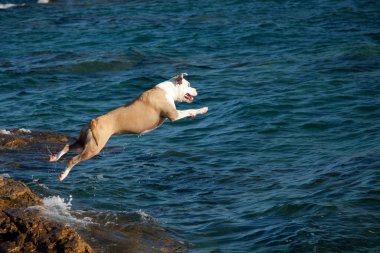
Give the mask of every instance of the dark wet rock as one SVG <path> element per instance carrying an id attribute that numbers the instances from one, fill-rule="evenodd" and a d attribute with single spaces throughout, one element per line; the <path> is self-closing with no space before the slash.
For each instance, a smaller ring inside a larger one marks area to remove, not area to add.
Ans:
<path id="1" fill-rule="evenodd" d="M 92 248 L 85 242 L 81 238 L 73 229 L 61 223 L 55 221 L 49 220 L 41 214 L 41 208 L 35 208 L 32 206 L 42 206 L 42 201 L 34 194 L 30 190 L 25 184 L 6 178 L 0 177 L 0 252 L 52 252 L 79 253 L 93 253 Z"/>
<path id="2" fill-rule="evenodd" d="M 85 217 L 91 217 L 92 222 L 86 225 L 83 235 L 84 239 L 90 243 L 95 250 L 105 253 L 122 252 L 167 253 L 165 252 L 176 253 L 182 253 L 187 252 L 189 247 L 193 245 L 178 239 L 172 233 L 155 222 L 153 218 L 146 214 L 142 214 L 139 212 L 124 215 L 112 213 L 88 213 L 82 212 L 81 216 L 77 216 L 81 221 Z"/>
<path id="3" fill-rule="evenodd" d="M 12 150 L 37 150 L 44 151 L 48 148 L 55 150 L 62 148 L 62 144 L 65 143 L 74 141 L 74 139 L 67 136 L 67 135 L 60 133 L 48 131 L 32 131 L 25 129 L 0 129 L 0 147 L 2 150 L 4 152 Z"/>
<path id="4" fill-rule="evenodd" d="M 0 211 L 0 252 L 72 252 L 89 252 L 87 253 L 93 252 L 90 246 L 86 243 L 82 241 L 78 234 L 69 227 L 53 221 L 49 221 L 39 215 L 39 211 L 31 209 L 13 209 Z"/>

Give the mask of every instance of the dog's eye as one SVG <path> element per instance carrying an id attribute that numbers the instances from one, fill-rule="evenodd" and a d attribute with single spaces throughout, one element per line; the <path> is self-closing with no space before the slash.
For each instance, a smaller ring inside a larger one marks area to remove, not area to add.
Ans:
<path id="1" fill-rule="evenodd" d="M 188 83 L 188 87 L 190 87 L 190 83 Z"/>

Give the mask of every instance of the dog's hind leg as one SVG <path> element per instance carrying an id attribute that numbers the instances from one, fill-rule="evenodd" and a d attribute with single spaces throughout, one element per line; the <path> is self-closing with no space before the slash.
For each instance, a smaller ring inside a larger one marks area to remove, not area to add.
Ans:
<path id="1" fill-rule="evenodd" d="M 59 174 L 58 178 L 61 182 L 64 178 L 66 178 L 70 171 L 75 165 L 81 161 L 82 154 L 80 154 L 78 155 L 73 157 L 69 162 L 66 167 L 64 171 L 60 173 L 60 176 Z"/>
<path id="2" fill-rule="evenodd" d="M 68 144 L 66 144 L 62 150 L 55 155 L 53 154 L 49 156 L 49 161 L 52 162 L 57 161 L 70 150 L 75 150 L 73 151 L 81 152 L 83 149 L 83 143 L 79 140 L 74 143 L 70 145 Z"/>
<path id="3" fill-rule="evenodd" d="M 102 139 L 102 142 L 100 142 L 100 146 L 96 146 L 95 140 L 91 140 L 85 147 L 82 153 L 72 158 L 67 165 L 64 171 L 59 174 L 58 179 L 61 181 L 65 179 L 73 167 L 80 162 L 83 161 L 90 159 L 96 155 L 102 150 L 106 143 L 109 137 L 105 139 Z"/>
<path id="4" fill-rule="evenodd" d="M 64 171 L 59 174 L 58 179 L 61 181 L 66 178 L 69 173 L 74 166 L 80 162 L 83 161 L 88 160 L 100 152 L 91 152 L 87 149 L 85 149 L 82 153 L 78 155 L 73 157 L 69 162 L 66 167 Z"/>
<path id="5" fill-rule="evenodd" d="M 64 178 L 66 178 L 72 168 L 73 167 L 78 163 L 81 161 L 81 155 L 82 154 L 78 155 L 72 158 L 68 164 L 63 172 L 62 171 L 58 177 L 58 178 L 61 182 Z"/>

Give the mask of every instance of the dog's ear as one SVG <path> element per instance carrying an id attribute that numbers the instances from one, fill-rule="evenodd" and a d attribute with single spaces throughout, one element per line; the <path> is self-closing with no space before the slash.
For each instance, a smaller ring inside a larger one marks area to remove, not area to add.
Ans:
<path id="1" fill-rule="evenodd" d="M 182 73 L 177 75 L 176 76 L 176 83 L 178 84 L 182 84 L 183 79 L 184 75 L 189 75 L 186 73 Z"/>
<path id="2" fill-rule="evenodd" d="M 182 84 L 183 78 L 184 77 L 180 74 L 176 75 L 176 83 L 178 84 Z"/>

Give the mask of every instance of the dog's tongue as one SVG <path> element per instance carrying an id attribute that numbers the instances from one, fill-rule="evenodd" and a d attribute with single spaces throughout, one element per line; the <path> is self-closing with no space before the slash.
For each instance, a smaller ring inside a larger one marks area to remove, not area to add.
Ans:
<path id="1" fill-rule="evenodd" d="M 195 100 L 194 99 L 189 93 L 186 93 L 185 98 L 191 101 Z"/>

